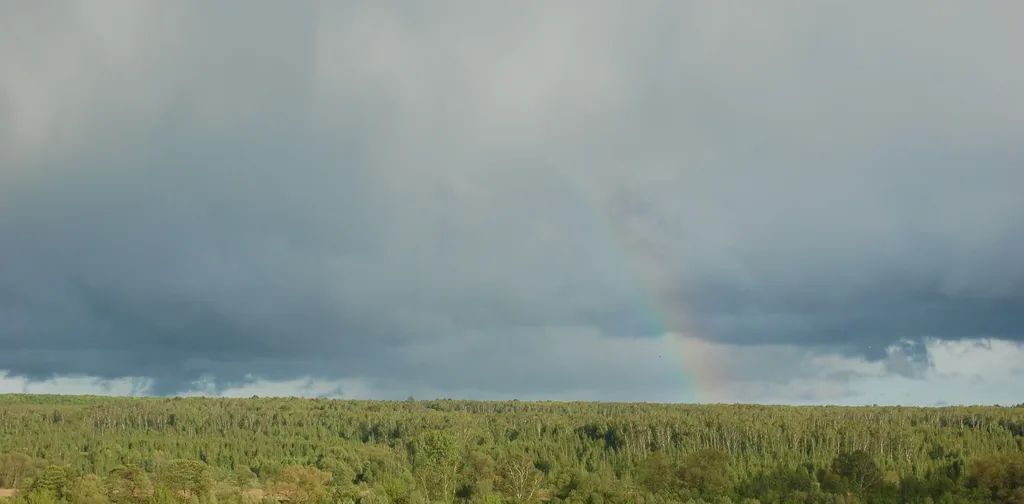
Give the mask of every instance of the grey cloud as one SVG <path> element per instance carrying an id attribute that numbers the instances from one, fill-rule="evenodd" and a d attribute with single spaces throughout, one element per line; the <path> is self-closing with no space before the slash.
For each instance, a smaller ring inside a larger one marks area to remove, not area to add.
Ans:
<path id="1" fill-rule="evenodd" d="M 75 7 L 5 6 L 0 29 L 0 369 L 32 377 L 68 374 L 153 377 L 156 392 L 179 392 L 204 375 L 225 384 L 306 376 L 382 379 L 453 391 L 470 375 L 494 393 L 558 393 L 558 387 L 651 386 L 664 375 L 628 377 L 573 366 L 572 347 L 582 366 L 625 366 L 601 358 L 605 337 L 639 342 L 669 330 L 740 345 L 771 343 L 840 351 L 884 361 L 893 372 L 914 375 L 921 361 L 910 345 L 897 361 L 885 349 L 924 338 L 1024 337 L 1024 206 L 1020 203 L 1024 73 L 1016 63 L 1018 6 L 973 6 L 969 12 L 825 5 L 795 11 L 700 4 L 537 6 L 535 10 L 471 3 L 447 10 L 362 3 L 286 8 L 268 4 L 113 5 L 87 2 Z"/>
<path id="2" fill-rule="evenodd" d="M 932 365 L 925 345 L 922 341 L 905 340 L 890 346 L 887 350 L 887 355 L 883 362 L 886 370 L 899 375 L 912 378 L 922 378 Z"/>

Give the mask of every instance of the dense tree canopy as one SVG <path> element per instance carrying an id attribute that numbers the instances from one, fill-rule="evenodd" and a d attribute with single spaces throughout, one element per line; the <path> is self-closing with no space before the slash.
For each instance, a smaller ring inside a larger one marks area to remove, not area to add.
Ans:
<path id="1" fill-rule="evenodd" d="M 289 399 L 118 398 L 10 395 L 0 397 L 0 487 L 21 489 L 16 504 L 258 504 L 485 502 L 643 503 L 700 502 L 824 503 L 829 502 L 957 502 L 1024 503 L 1024 409 L 993 407 L 917 408 L 634 404 L 527 402 L 419 401 L 390 402 Z"/>

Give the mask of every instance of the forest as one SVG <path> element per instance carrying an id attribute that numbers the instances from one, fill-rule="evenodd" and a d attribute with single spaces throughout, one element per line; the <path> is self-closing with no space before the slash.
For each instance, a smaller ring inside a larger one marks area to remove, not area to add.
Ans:
<path id="1" fill-rule="evenodd" d="M 0 394 L 0 497 L 7 504 L 118 504 L 523 503 L 534 502 L 606 504 L 617 503 L 1024 503 L 1024 407 L 870 407 L 654 404 L 436 400 L 372 401 L 284 398 L 128 398 Z"/>

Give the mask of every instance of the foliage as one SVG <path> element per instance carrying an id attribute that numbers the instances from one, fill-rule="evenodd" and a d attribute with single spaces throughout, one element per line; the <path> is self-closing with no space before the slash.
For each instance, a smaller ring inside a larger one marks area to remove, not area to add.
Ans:
<path id="1" fill-rule="evenodd" d="M 734 503 L 1024 503 L 1024 409 L 996 407 L 904 408 L 792 407 L 740 405 L 690 405 L 436 401 L 347 401 L 295 399 L 119 398 L 64 396 L 0 395 L 0 487 L 23 489 L 9 504 L 202 504 L 437 503 L 626 503 L 657 504 L 683 502 Z"/>
<path id="2" fill-rule="evenodd" d="M 102 478 L 94 474 L 86 474 L 81 477 L 76 479 L 70 486 L 66 496 L 68 501 L 78 504 L 109 504 Z"/>
<path id="3" fill-rule="evenodd" d="M 533 459 L 526 455 L 509 456 L 503 463 L 501 470 L 500 489 L 513 503 L 525 503 L 534 501 L 541 488 L 544 474 L 536 468 Z"/>
<path id="4" fill-rule="evenodd" d="M 971 465 L 969 471 L 969 484 L 984 491 L 996 502 L 1001 502 L 1017 504 L 1024 504 L 1024 454 L 1016 454 L 1012 455 L 1003 455 L 975 460 Z"/>
<path id="5" fill-rule="evenodd" d="M 24 477 L 32 475 L 35 470 L 33 458 L 23 453 L 0 453 L 0 487 L 9 488 L 14 488 L 18 487 Z"/>
<path id="6" fill-rule="evenodd" d="M 201 502 L 208 501 L 213 487 L 213 483 L 209 466 L 197 460 L 178 459 L 171 462 L 165 467 L 160 469 L 160 483 L 175 497 L 186 502 L 194 500 Z"/>
<path id="7" fill-rule="evenodd" d="M 875 462 L 868 453 L 862 450 L 858 450 L 851 452 L 840 453 L 832 464 L 833 472 L 841 479 L 842 487 L 858 494 L 863 493 L 878 486 L 881 482 L 881 473 Z"/>
<path id="8" fill-rule="evenodd" d="M 70 482 L 67 469 L 63 467 L 51 465 L 45 468 L 33 481 L 29 489 L 30 493 L 45 493 L 59 500 L 63 498 L 67 492 Z"/>
<path id="9" fill-rule="evenodd" d="M 127 465 L 116 468 L 109 473 L 106 482 L 106 492 L 109 500 L 115 504 L 134 504 L 148 501 L 153 494 L 153 487 L 149 475 L 139 467 L 132 465 Z"/>
<path id="10" fill-rule="evenodd" d="M 428 490 L 431 496 L 436 499 L 445 502 L 451 501 L 454 496 L 456 479 L 461 456 L 457 440 L 449 433 L 441 431 L 427 431 L 413 445 L 413 455 L 414 468 L 424 488 Z"/>
<path id="11" fill-rule="evenodd" d="M 322 501 L 327 497 L 327 490 L 326 485 L 331 479 L 331 473 L 325 472 L 315 468 L 298 465 L 289 465 L 281 470 L 274 478 L 271 488 L 274 495 L 290 503 L 297 504 L 310 504 Z"/>

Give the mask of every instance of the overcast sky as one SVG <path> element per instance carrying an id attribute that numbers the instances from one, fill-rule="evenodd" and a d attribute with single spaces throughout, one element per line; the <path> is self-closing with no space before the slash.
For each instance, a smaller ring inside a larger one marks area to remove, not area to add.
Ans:
<path id="1" fill-rule="evenodd" d="M 0 2 L 0 392 L 423 397 L 879 404 L 1024 403 L 1024 86 L 1022 2 L 845 2 L 479 2 L 99 2 Z"/>

